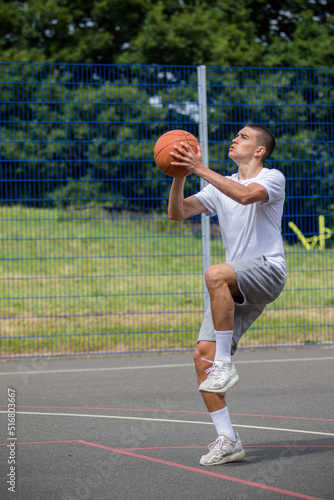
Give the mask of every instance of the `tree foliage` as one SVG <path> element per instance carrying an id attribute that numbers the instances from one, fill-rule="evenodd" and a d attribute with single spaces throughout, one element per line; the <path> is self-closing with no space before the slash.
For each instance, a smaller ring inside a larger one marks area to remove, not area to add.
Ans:
<path id="1" fill-rule="evenodd" d="M 297 66 L 328 67 L 333 65 L 334 59 L 333 45 L 334 37 L 334 3 L 329 0 L 232 0 L 166 0 L 58 0 L 7 0 L 0 4 L 0 52 L 2 61 L 18 61 L 84 63 L 109 63 L 190 65 L 279 66 Z"/>
<path id="2" fill-rule="evenodd" d="M 46 63 L 38 65 L 1 65 L 1 91 L 0 158 L 2 162 L 0 196 L 2 201 L 23 200 L 33 203 L 71 203 L 75 200 L 85 203 L 91 199 L 109 201 L 114 207 L 136 209 L 161 205 L 169 190 L 169 181 L 163 181 L 152 160 L 153 145 L 160 134 L 173 127 L 184 128 L 198 136 L 197 82 L 195 69 L 189 78 L 184 75 L 184 67 L 205 64 L 213 71 L 218 68 L 208 94 L 210 158 L 214 169 L 225 168 L 226 143 L 239 126 L 248 121 L 258 121 L 272 127 L 282 149 L 273 162 L 291 179 L 288 184 L 287 213 L 300 217 L 299 226 L 307 233 L 308 216 L 333 211 L 333 177 L 331 144 L 333 116 L 329 103 L 333 101 L 334 94 L 331 76 L 324 69 L 314 73 L 306 70 L 286 72 L 285 67 L 332 68 L 334 60 L 334 2 L 326 0 L 131 0 L 6 0 L 0 3 L 0 52 L 2 61 Z M 260 66 L 278 68 L 267 76 L 250 68 Z M 234 67 L 232 74 L 223 74 L 222 66 Z M 195 189 L 199 180 L 189 178 L 187 182 Z M 138 64 L 150 65 L 138 70 Z M 115 63 L 123 66 L 106 66 Z"/>
<path id="3" fill-rule="evenodd" d="M 198 104 L 196 67 L 164 66 L 120 66 L 88 65 L 3 64 L 1 90 L 0 158 L 1 166 L 0 199 L 2 203 L 19 202 L 35 205 L 68 205 L 100 202 L 114 209 L 141 210 L 164 209 L 171 183 L 156 167 L 153 160 L 153 150 L 155 142 L 161 134 L 172 128 L 185 128 L 198 137 Z M 231 164 L 227 157 L 228 146 L 236 131 L 247 122 L 253 121 L 267 125 L 274 133 L 278 142 L 278 148 L 269 164 L 284 172 L 287 178 L 287 191 L 285 231 L 289 220 L 293 219 L 305 234 L 317 232 L 315 225 L 318 215 L 331 213 L 333 209 L 332 128 L 333 117 L 331 104 L 334 96 L 330 70 L 288 69 L 263 69 L 211 67 L 207 69 L 208 99 L 209 156 L 211 168 L 226 174 L 231 173 Z M 190 177 L 187 181 L 188 195 L 199 188 L 199 179 Z"/>

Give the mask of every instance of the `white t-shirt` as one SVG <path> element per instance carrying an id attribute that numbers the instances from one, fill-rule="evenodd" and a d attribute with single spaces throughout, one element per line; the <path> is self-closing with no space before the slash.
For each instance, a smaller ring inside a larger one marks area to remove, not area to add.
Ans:
<path id="1" fill-rule="evenodd" d="M 226 262 L 237 260 L 251 259 L 263 255 L 271 262 L 280 266 L 285 273 L 286 267 L 281 230 L 281 225 L 285 192 L 285 176 L 276 169 L 263 168 L 257 176 L 251 179 L 239 180 L 237 173 L 225 177 L 246 186 L 255 182 L 265 187 L 269 197 L 268 201 L 262 202 L 257 202 L 247 205 L 242 205 L 222 193 L 214 185 L 209 184 L 195 196 L 207 209 L 204 215 L 213 216 L 217 215 L 221 234 L 226 254 Z"/>

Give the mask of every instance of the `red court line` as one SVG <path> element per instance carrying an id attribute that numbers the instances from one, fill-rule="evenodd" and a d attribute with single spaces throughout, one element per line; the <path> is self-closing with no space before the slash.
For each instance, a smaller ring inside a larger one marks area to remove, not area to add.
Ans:
<path id="1" fill-rule="evenodd" d="M 76 409 L 89 410 L 99 410 L 122 411 L 145 412 L 151 412 L 174 413 L 179 413 L 202 414 L 206 414 L 209 412 L 201 411 L 183 410 L 161 409 L 149 409 L 127 408 L 120 408 L 98 407 L 85 407 L 79 406 L 81 407 L 71 406 L 35 406 L 21 405 L 17 405 L 16 408 L 22 408 L 55 409 L 73 409 L 78 410 Z M 0 408 L 7 408 L 7 405 L 0 405 Z"/>
<path id="2" fill-rule="evenodd" d="M 148 409 L 126 408 L 119 408 L 97 407 L 86 407 L 64 406 L 39 406 L 17 405 L 16 408 L 53 409 L 71 409 L 94 410 L 119 411 L 142 412 L 147 412 L 178 413 L 200 414 L 207 415 L 209 412 L 201 411 L 184 410 L 158 409 Z M 238 416 L 259 417 L 268 418 L 291 419 L 317 421 L 334 422 L 334 419 L 327 419 L 307 417 L 284 416 L 256 414 L 234 413 L 230 413 L 231 416 Z M 0 405 L 0 408 L 8 408 L 4 405 Z"/>
<path id="3" fill-rule="evenodd" d="M 334 445 L 243 445 L 243 448 L 334 448 Z M 193 446 L 181 446 L 161 447 L 157 447 L 135 448 L 123 448 L 120 450 L 127 451 L 150 450 L 186 449 L 195 449 L 208 448 L 208 446 Z"/>
<path id="4" fill-rule="evenodd" d="M 94 443 L 89 442 L 82 440 L 78 440 L 77 442 L 90 446 L 95 447 L 109 451 L 126 455 L 162 464 L 195 472 L 220 478 L 234 482 L 263 489 L 280 493 L 308 500 L 325 500 L 320 498 L 307 495 L 287 490 L 266 485 L 245 480 L 225 475 L 180 464 L 155 458 L 150 457 L 141 455 L 128 451 L 117 449 Z"/>
<path id="5" fill-rule="evenodd" d="M 243 445 L 244 448 L 334 448 L 334 445 Z M 187 446 L 180 446 L 158 447 L 129 448 L 118 449 L 121 451 L 127 451 L 150 450 L 158 450 L 181 449 L 204 449 L 208 446 L 198 446 L 189 445 Z M 43 444 L 72 443 L 81 443 L 81 440 L 62 440 L 60 441 L 53 441 L 31 442 L 16 442 L 15 445 Z M 6 443 L 0 443 L 0 446 L 7 446 L 10 440 Z"/>

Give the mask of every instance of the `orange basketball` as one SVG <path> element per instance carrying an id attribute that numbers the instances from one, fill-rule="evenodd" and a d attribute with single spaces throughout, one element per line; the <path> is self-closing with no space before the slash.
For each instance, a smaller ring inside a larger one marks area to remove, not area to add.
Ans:
<path id="1" fill-rule="evenodd" d="M 158 167 L 166 174 L 171 177 L 184 177 L 188 171 L 185 167 L 172 166 L 170 162 L 178 161 L 169 154 L 172 150 L 177 153 L 173 146 L 176 145 L 182 149 L 181 142 L 187 143 L 192 147 L 193 151 L 197 153 L 197 147 L 199 143 L 195 136 L 184 130 L 172 130 L 162 135 L 157 141 L 154 148 L 154 159 Z"/>

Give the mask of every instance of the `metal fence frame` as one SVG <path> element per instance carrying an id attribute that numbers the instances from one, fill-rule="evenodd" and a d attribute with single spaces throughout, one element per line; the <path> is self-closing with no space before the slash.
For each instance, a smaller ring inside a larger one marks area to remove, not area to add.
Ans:
<path id="1" fill-rule="evenodd" d="M 40 64 L 2 63 L 0 67 L 2 98 L 0 120 L 1 148 L 0 201 L 1 241 L 0 316 L 1 358 L 185 350 L 194 348 L 203 311 L 209 303 L 202 272 L 212 263 L 221 262 L 224 256 L 215 220 L 202 216 L 177 225 L 167 220 L 166 207 L 171 180 L 158 171 L 152 159 L 154 142 L 162 133 L 175 128 L 187 129 L 199 137 L 205 165 L 227 174 L 233 170 L 225 152 L 234 132 L 249 121 L 262 123 L 272 129 L 278 140 L 277 151 L 267 166 L 283 169 L 287 180 L 287 199 L 283 222 L 283 229 L 289 274 L 287 286 L 279 299 L 267 309 L 240 342 L 241 348 L 318 344 L 333 344 L 334 319 L 333 250 L 334 205 L 333 200 L 333 120 L 334 70 L 305 68 L 248 68 Z M 191 176 L 186 182 L 186 194 L 192 194 L 206 184 Z"/>

